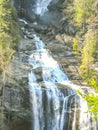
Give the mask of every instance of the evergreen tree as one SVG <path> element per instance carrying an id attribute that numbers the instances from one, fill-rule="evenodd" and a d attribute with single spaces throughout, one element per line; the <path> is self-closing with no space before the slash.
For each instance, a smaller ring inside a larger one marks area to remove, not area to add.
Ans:
<path id="1" fill-rule="evenodd" d="M 18 27 L 16 19 L 17 18 L 17 14 L 15 9 L 14 9 L 9 1 L 10 0 L 0 0 L 0 75 L 2 75 L 3 79 L 3 86 L 1 86 L 0 87 L 0 93 L 2 88 L 3 87 L 4 87 L 5 79 L 6 72 L 8 71 L 8 66 L 10 59 L 11 61 L 12 56 L 15 51 L 13 49 L 16 45 L 18 41 L 19 37 Z M 4 117 L 3 112 L 3 108 L 0 104 L 0 129 L 3 129 L 3 121 Z M 0 94 L 0 103 L 1 103 L 2 102 L 2 98 Z"/>
<path id="2" fill-rule="evenodd" d="M 79 41 L 74 40 L 73 45 L 73 49 L 76 51 L 77 44 L 75 43 L 79 43 L 78 44 L 77 53 L 79 51 L 81 52 L 81 56 L 80 73 L 81 77 L 89 84 L 89 86 L 93 87 L 95 90 L 97 94 L 98 92 L 98 75 L 93 66 L 95 60 L 96 54 L 98 50 L 98 29 L 97 25 L 98 19 L 98 0 L 74 0 L 73 2 L 74 18 L 73 18 L 75 22 L 76 27 L 80 28 L 76 35 L 78 38 L 76 39 L 80 39 L 81 37 L 82 41 L 81 42 Z M 88 102 L 89 107 L 90 107 L 89 111 L 93 113 L 96 119 L 98 116 L 98 100 L 97 102 L 98 96 L 96 95 L 91 94 L 89 95 L 84 95 L 84 97 Z M 82 50 L 78 50 L 80 47 L 79 46 L 83 47 L 80 49 Z"/>

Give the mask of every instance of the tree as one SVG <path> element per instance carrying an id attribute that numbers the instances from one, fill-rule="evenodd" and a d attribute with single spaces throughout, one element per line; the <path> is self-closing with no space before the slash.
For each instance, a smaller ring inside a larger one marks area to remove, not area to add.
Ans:
<path id="1" fill-rule="evenodd" d="M 86 80 L 91 86 L 90 82 L 91 83 L 90 81 L 91 79 L 94 75 L 94 69 L 91 69 L 94 67 L 92 67 L 94 60 L 94 59 L 96 52 L 96 46 L 98 41 L 97 38 L 97 34 L 96 30 L 89 29 L 85 35 L 84 42 L 84 46 L 82 52 L 82 60 L 80 68 L 80 74 L 84 80 Z"/>
<path id="2" fill-rule="evenodd" d="M 17 14 L 15 9 L 14 9 L 9 1 L 10 0 L 0 0 L 0 75 L 2 75 L 3 79 L 3 84 L 1 87 L 0 85 L 0 90 L 1 90 L 3 85 L 4 88 L 5 82 L 5 76 L 8 69 L 8 65 L 15 51 L 14 49 L 16 45 L 18 42 L 19 38 L 19 34 L 18 25 L 16 20 L 17 18 Z M 0 106 L 0 129 L 4 129 L 2 128 L 4 116 L 3 112 L 3 108 L 4 107 Z M 0 96 L 0 100 L 1 100 L 2 100 L 1 95 Z M 1 101 L 0 102 L 3 102 Z"/>
<path id="3" fill-rule="evenodd" d="M 82 41 L 76 41 L 78 42 L 78 46 L 81 46 L 82 47 L 81 50 L 76 50 L 81 52 L 81 57 L 80 55 L 81 60 L 80 67 L 80 76 L 87 82 L 90 87 L 94 88 L 96 95 L 92 94 L 92 93 L 85 95 L 82 96 L 88 101 L 89 111 L 93 113 L 95 118 L 97 118 L 98 116 L 98 82 L 98 75 L 93 66 L 95 61 L 96 53 L 98 50 L 98 29 L 97 25 L 98 19 L 98 11 L 97 13 L 98 7 L 98 0 L 74 0 L 73 2 L 74 18 L 73 17 L 76 27 L 77 27 L 79 28 L 79 32 L 78 30 L 77 33 L 75 37 L 77 36 L 77 39 L 82 39 Z M 76 42 L 74 42 L 73 46 L 76 47 Z M 80 49 L 79 47 L 77 48 Z"/>

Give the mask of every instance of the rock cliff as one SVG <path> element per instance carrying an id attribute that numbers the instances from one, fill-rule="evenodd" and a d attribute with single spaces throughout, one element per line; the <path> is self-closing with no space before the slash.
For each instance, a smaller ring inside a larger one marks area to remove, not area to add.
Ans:
<path id="1" fill-rule="evenodd" d="M 32 116 L 31 118 L 32 112 L 30 104 L 30 99 L 28 87 L 28 75 L 29 71 L 33 68 L 29 65 L 28 61 L 29 57 L 32 53 L 32 52 L 35 48 L 33 33 L 39 35 L 41 39 L 45 42 L 46 48 L 50 50 L 51 51 L 54 58 L 55 59 L 61 64 L 62 68 L 68 76 L 70 80 L 74 82 L 75 83 L 80 85 L 82 80 L 79 75 L 78 70 L 78 60 L 74 55 L 72 48 L 72 41 L 73 37 L 68 34 L 74 34 L 76 30 L 74 30 L 74 26 L 73 26 L 70 21 L 68 24 L 68 19 L 65 19 L 62 9 L 63 4 L 64 0 L 53 0 L 48 7 L 49 11 L 47 12 L 42 16 L 40 16 L 36 15 L 32 9 L 32 7 L 36 1 L 34 0 L 23 0 L 25 1 L 19 0 L 13 0 L 13 2 L 18 12 L 19 16 L 19 20 L 18 22 L 20 30 L 21 39 L 18 46 L 18 49 L 15 54 L 9 66 L 9 70 L 6 76 L 5 86 L 4 91 L 4 105 L 5 109 L 6 117 L 8 120 L 7 124 L 10 126 L 9 130 L 13 130 L 14 126 L 16 129 L 14 130 L 19 130 L 24 129 L 22 130 L 27 130 L 26 128 L 30 122 L 32 118 Z M 41 76 L 40 78 L 41 69 L 39 68 L 36 72 L 37 76 L 37 80 L 42 81 Z M 64 88 L 60 85 L 61 92 Z M 20 127 L 16 127 L 17 123 L 19 125 L 20 123 Z M 27 126 L 23 126 L 25 121 Z M 65 94 L 67 90 L 65 87 Z M 42 85 L 43 87 L 44 89 L 44 85 Z M 77 111 L 79 110 L 77 107 Z M 37 22 L 37 24 L 34 23 Z M 23 21 L 25 20 L 26 22 Z M 74 101 L 74 96 L 73 99 Z M 26 122 L 28 121 L 29 123 Z"/>

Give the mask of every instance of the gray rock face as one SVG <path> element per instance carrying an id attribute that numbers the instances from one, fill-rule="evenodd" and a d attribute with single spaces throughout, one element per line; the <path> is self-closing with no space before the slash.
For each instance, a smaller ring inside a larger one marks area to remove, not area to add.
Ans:
<path id="1" fill-rule="evenodd" d="M 77 63 L 77 59 L 74 59 L 74 55 L 72 49 L 72 37 L 67 35 L 64 32 L 63 34 L 57 33 L 56 29 L 51 26 L 49 28 L 48 26 L 39 24 L 39 25 L 32 24 L 28 24 L 26 25 L 20 22 L 19 26 L 21 31 L 22 37 L 18 46 L 18 50 L 15 54 L 12 61 L 10 62 L 9 69 L 10 67 L 8 74 L 7 72 L 6 82 L 4 90 L 4 105 L 7 119 L 11 121 L 12 127 L 5 129 L 8 130 L 27 130 L 27 129 L 31 130 L 32 124 L 31 126 L 32 114 L 29 91 L 28 80 L 28 73 L 33 69 L 31 65 L 29 65 L 28 61 L 29 57 L 35 49 L 35 44 L 34 35 L 32 34 L 36 34 L 40 36 L 45 43 L 46 47 L 46 49 L 49 49 L 52 53 L 53 57 L 60 63 L 63 69 L 66 73 L 68 73 L 70 80 L 76 80 L 76 84 L 78 81 L 76 79 L 81 80 L 77 72 L 78 68 Z M 67 117 L 69 121 L 70 119 L 70 125 L 68 126 L 67 118 L 64 124 L 64 129 L 67 130 L 68 129 L 72 130 L 72 126 L 74 119 L 74 112 L 76 112 L 76 116 L 77 120 L 81 117 L 79 117 L 80 111 L 80 96 L 76 94 L 69 96 L 68 105 L 68 110 L 66 114 L 66 119 Z M 48 119 L 48 109 L 44 106 L 46 106 L 46 87 L 44 83 L 42 81 L 42 68 L 38 68 L 34 70 L 37 80 L 42 87 L 42 91 L 43 101 L 44 110 L 45 118 Z M 61 92 L 66 96 L 67 96 L 69 92 L 73 91 L 70 86 L 66 85 L 62 86 L 61 84 L 56 83 L 56 84 Z M 76 125 L 77 130 L 79 130 L 79 121 Z M 61 108 L 62 106 L 62 99 L 60 99 L 61 101 Z M 47 130 L 46 126 L 45 125 L 45 130 Z M 52 114 L 51 117 L 53 116 Z"/>
<path id="2" fill-rule="evenodd" d="M 53 10 L 58 8 L 56 7 L 58 7 L 66 0 L 52 0 L 48 7 L 49 10 Z"/>
<path id="3" fill-rule="evenodd" d="M 53 21 L 52 24 L 55 25 L 56 22 L 54 21 L 58 21 L 61 17 L 62 15 L 61 11 L 59 11 L 61 3 L 65 2 L 63 1 L 65 0 L 54 0 L 49 4 L 48 8 L 48 12 L 44 15 L 41 17 L 36 15 L 34 11 L 33 12 L 34 5 L 36 1 L 34 0 L 23 0 L 25 1 L 19 0 L 11 0 L 14 4 L 16 8 L 18 11 L 18 13 L 21 18 L 25 18 L 30 21 L 33 22 L 31 21 L 45 22 L 43 23 L 48 24 L 52 22 L 50 21 Z"/>
<path id="4" fill-rule="evenodd" d="M 41 24 L 45 24 L 50 26 L 51 25 L 55 27 L 57 29 L 62 32 L 62 31 L 69 35 L 75 35 L 75 34 L 77 31 L 75 27 L 74 28 L 74 24 L 73 21 L 69 20 L 66 16 L 65 18 L 66 14 L 64 14 L 63 9 L 63 8 L 66 9 L 67 1 L 63 0 L 52 0 L 48 6 L 47 9 L 48 7 L 48 11 L 47 11 L 41 16 L 36 14 L 34 10 L 35 6 L 36 0 L 23 0 L 25 1 L 19 0 L 11 0 L 14 4 L 18 12 L 20 18 L 22 18 L 28 20 L 29 22 L 33 22 L 37 21 L 39 25 L 41 22 Z M 63 2 L 64 4 L 65 7 L 63 7 Z M 37 31 L 37 29 L 39 28 L 35 27 Z"/>
<path id="5" fill-rule="evenodd" d="M 61 23 L 62 16 L 63 16 L 61 11 L 59 11 L 60 7 L 64 0 L 52 0 L 52 1 L 48 7 L 49 11 L 44 14 L 44 15 L 40 17 L 35 14 L 32 9 L 34 4 L 37 0 L 11 0 L 14 4 L 18 11 L 20 17 L 32 22 L 37 21 L 38 23 L 39 24 L 30 23 L 26 24 L 21 21 L 19 23 L 21 35 L 22 37 L 18 46 L 18 50 L 15 54 L 12 61 L 10 63 L 9 68 L 10 68 L 7 74 L 6 79 L 4 91 L 4 104 L 3 104 L 5 108 L 6 117 L 9 121 L 7 126 L 11 125 L 10 129 L 7 127 L 6 130 L 31 130 L 32 111 L 31 108 L 30 98 L 28 82 L 28 74 L 32 69 L 32 67 L 28 62 L 29 57 L 35 49 L 35 43 L 33 34 L 38 34 L 46 44 L 46 49 L 49 49 L 52 53 L 53 57 L 60 63 L 63 69 L 68 75 L 71 81 L 75 82 L 76 84 L 80 84 L 81 80 L 78 73 L 78 67 L 77 63 L 78 63 L 77 59 L 74 58 L 74 54 L 72 50 L 72 37 L 65 34 L 66 33 L 70 35 L 75 33 L 74 27 L 71 27 L 70 22 L 67 24 L 68 26 L 66 27 L 66 23 L 63 23 L 63 27 Z M 76 94 L 71 96 L 70 95 L 68 102 L 68 110 L 66 116 L 70 122 L 70 126 L 68 126 L 68 121 L 64 122 L 64 128 L 65 130 L 69 129 L 72 130 L 72 123 L 74 119 L 74 112 L 76 112 L 77 121 L 81 117 L 78 117 L 80 113 L 80 96 Z M 42 89 L 44 112 L 46 116 L 47 120 L 49 115 L 47 115 L 47 108 L 45 107 L 46 103 L 46 87 L 44 83 L 41 81 L 43 80 L 41 76 L 42 74 L 42 68 L 38 67 L 40 68 L 38 68 L 34 70 L 36 75 L 37 80 L 42 87 Z M 56 84 L 61 92 L 66 96 L 68 95 L 69 91 L 74 91 L 70 88 L 71 87 L 66 85 L 62 86 L 61 84 Z M 79 130 L 79 121 L 76 125 L 77 129 L 78 130 Z M 62 30 L 63 30 L 62 34 L 58 33 Z M 98 71 L 98 66 L 96 63 L 96 68 Z M 62 98 L 61 100 L 61 107 L 62 105 Z M 70 106 L 71 110 L 70 112 L 69 108 Z"/>
<path id="6" fill-rule="evenodd" d="M 42 39 L 46 38 L 45 43 L 46 41 L 46 48 L 51 50 L 53 52 L 53 56 L 56 57 L 55 55 L 62 52 L 64 55 L 66 54 L 64 50 L 68 50 L 67 46 L 64 47 L 64 43 L 65 44 L 58 36 L 55 38 L 55 32 L 54 35 L 55 40 L 51 39 L 51 36 L 49 39 L 49 35 L 52 36 L 53 31 L 51 28 L 47 28 L 47 26 L 40 26 L 42 25 L 37 26 L 33 24 L 28 24 L 28 27 L 23 24 L 22 25 L 20 21 L 20 28 L 22 35 L 22 37 L 18 46 L 18 50 L 15 54 L 12 61 L 10 63 L 9 68 L 9 72 L 7 73 L 4 91 L 4 105 L 6 113 L 7 118 L 11 121 L 15 122 L 18 120 L 22 121 L 23 120 L 29 121 L 32 120 L 31 115 L 32 117 L 32 112 L 30 104 L 30 100 L 28 82 L 28 76 L 29 70 L 30 72 L 32 68 L 28 63 L 28 61 L 29 57 L 35 49 L 35 42 L 33 36 L 33 34 L 38 33 L 40 33 L 42 38 Z M 41 76 L 42 74 L 42 69 L 40 68 L 34 70 L 37 78 L 37 80 L 41 85 L 44 91 L 45 87 L 46 88 L 42 81 L 43 80 Z M 65 91 L 61 88 L 62 93 L 63 91 L 66 95 L 68 90 L 66 88 Z M 43 37 L 45 33 L 46 33 L 45 37 Z M 43 94 L 44 96 L 44 92 L 43 90 Z M 51 45 L 52 40 L 53 42 Z M 50 40 L 51 42 L 49 42 Z"/>
<path id="7" fill-rule="evenodd" d="M 27 64 L 27 60 L 26 57 L 28 58 L 25 54 L 21 53 L 17 53 L 14 58 L 12 62 L 10 63 L 9 67 L 10 69 L 6 76 L 5 86 L 3 90 L 3 99 L 4 97 L 3 104 L 4 106 L 7 119 L 14 122 L 15 120 L 19 120 L 24 119 L 22 120 L 28 119 L 26 120 L 31 120 L 31 115 L 30 102 L 29 98 L 30 99 L 28 87 L 28 71 L 30 70 L 30 66 Z M 25 61 L 24 59 L 25 57 Z"/>
<path id="8" fill-rule="evenodd" d="M 32 10 L 33 6 L 33 5 L 35 2 L 35 0 L 23 0 L 25 1 L 21 0 L 11 0 L 11 3 L 12 1 L 15 6 L 17 10 L 19 15 L 21 18 L 25 18 L 29 20 L 30 21 L 35 20 L 37 17 Z"/>

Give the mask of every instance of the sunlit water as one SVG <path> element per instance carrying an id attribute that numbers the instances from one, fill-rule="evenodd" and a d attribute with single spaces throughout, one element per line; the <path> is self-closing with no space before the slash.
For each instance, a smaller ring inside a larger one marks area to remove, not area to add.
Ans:
<path id="1" fill-rule="evenodd" d="M 33 65 L 32 66 L 32 70 L 29 74 L 29 86 L 31 96 L 32 112 L 32 130 L 80 130 L 97 130 L 97 127 L 96 122 L 93 121 L 92 116 L 91 114 L 87 113 L 88 107 L 86 101 L 83 100 L 82 97 L 76 94 L 76 90 L 80 89 L 80 87 L 71 83 L 68 78 L 66 74 L 62 71 L 62 69 L 58 63 L 54 60 L 49 51 L 45 49 L 45 44 L 40 39 L 38 36 L 34 35 L 36 50 L 33 51 L 32 54 L 29 59 L 29 64 Z M 41 68 L 42 74 L 39 76 L 43 77 L 41 82 L 44 84 L 45 88 L 43 88 L 37 80 L 36 74 L 34 73 L 37 68 Z M 60 89 L 59 90 L 57 84 L 59 83 L 68 87 L 69 88 L 67 93 L 65 95 Z"/>

